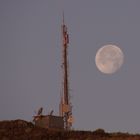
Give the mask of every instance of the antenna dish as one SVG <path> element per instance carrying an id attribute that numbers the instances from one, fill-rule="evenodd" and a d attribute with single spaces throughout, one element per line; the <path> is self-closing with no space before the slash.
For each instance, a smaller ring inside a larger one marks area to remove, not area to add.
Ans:
<path id="1" fill-rule="evenodd" d="M 39 116 L 42 115 L 43 110 L 42 106 L 38 111 L 37 115 Z"/>
<path id="2" fill-rule="evenodd" d="M 69 116 L 68 121 L 69 123 L 73 123 L 74 122 L 74 118 L 71 116 Z"/>
<path id="3" fill-rule="evenodd" d="M 50 115 L 52 115 L 54 111 L 55 110 L 51 110 Z"/>

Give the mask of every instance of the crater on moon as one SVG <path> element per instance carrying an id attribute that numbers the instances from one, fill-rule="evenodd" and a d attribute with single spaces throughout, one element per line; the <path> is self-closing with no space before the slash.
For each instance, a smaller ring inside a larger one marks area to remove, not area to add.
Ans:
<path id="1" fill-rule="evenodd" d="M 122 65 L 124 61 L 124 55 L 122 51 L 118 46 L 114 45 L 106 45 L 102 47 L 97 51 L 95 58 L 95 62 L 97 67 L 102 73 L 109 74 L 115 73 L 118 69 L 119 70 Z"/>

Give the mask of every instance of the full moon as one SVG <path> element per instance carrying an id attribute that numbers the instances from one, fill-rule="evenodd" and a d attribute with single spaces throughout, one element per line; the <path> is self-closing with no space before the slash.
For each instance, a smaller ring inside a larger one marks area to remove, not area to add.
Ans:
<path id="1" fill-rule="evenodd" d="M 97 51 L 95 58 L 95 61 L 96 65 L 100 72 L 101 71 L 103 73 L 108 74 L 112 74 L 119 70 L 122 65 L 124 61 L 124 55 L 122 51 L 118 46 L 114 45 L 106 45 L 102 47 Z"/>

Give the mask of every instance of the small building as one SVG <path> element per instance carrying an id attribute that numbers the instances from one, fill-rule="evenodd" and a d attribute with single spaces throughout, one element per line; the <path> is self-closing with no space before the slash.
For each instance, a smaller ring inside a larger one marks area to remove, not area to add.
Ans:
<path id="1" fill-rule="evenodd" d="M 39 116 L 34 116 L 34 119 L 35 125 L 43 128 L 54 129 L 64 129 L 64 122 L 63 117 L 59 116 L 47 115 L 37 115 Z"/>

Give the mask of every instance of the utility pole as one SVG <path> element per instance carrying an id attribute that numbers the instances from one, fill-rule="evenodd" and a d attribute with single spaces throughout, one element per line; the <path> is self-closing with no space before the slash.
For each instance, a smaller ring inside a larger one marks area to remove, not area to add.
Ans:
<path id="1" fill-rule="evenodd" d="M 68 34 L 67 27 L 65 24 L 64 18 L 64 14 L 63 12 L 63 16 L 62 31 L 62 38 L 63 60 L 62 64 L 63 76 L 62 88 L 62 92 L 60 106 L 60 117 L 61 115 L 64 119 L 64 128 L 67 130 L 71 129 L 73 121 L 72 114 L 72 106 L 70 102 L 69 90 L 69 86 L 68 71 L 68 53 L 67 51 L 69 42 L 69 38 Z"/>

